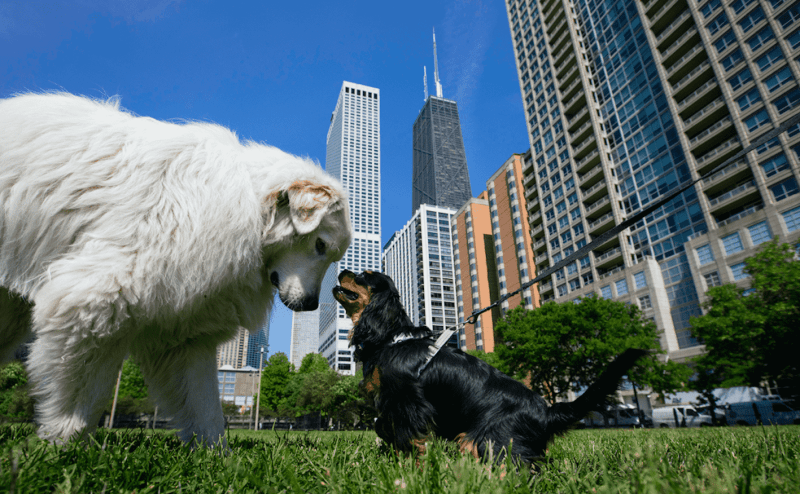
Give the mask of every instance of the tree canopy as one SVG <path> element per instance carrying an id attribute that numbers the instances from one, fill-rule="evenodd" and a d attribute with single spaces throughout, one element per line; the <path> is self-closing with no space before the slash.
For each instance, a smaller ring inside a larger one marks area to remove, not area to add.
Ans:
<path id="1" fill-rule="evenodd" d="M 287 385 L 294 370 L 294 366 L 289 360 L 285 353 L 279 352 L 269 357 L 262 372 L 260 385 L 261 389 L 261 405 L 267 409 L 276 411 L 281 401 L 287 397 Z"/>
<path id="2" fill-rule="evenodd" d="M 692 384 L 699 391 L 708 391 L 713 388 L 744 385 L 757 386 L 764 381 L 777 383 L 789 399 L 800 395 L 800 371 L 798 364 L 797 350 L 800 346 L 800 262 L 795 257 L 794 246 L 780 243 L 776 239 L 764 244 L 759 252 L 746 260 L 744 272 L 751 277 L 751 288 L 746 290 L 731 284 L 710 288 L 707 293 L 708 299 L 704 304 L 705 314 L 691 320 L 692 334 L 705 344 L 706 352 L 695 359 L 698 378 Z"/>
<path id="3" fill-rule="evenodd" d="M 7 418 L 19 420 L 30 420 L 33 416 L 33 401 L 28 392 L 29 390 L 28 378 L 26 370 L 22 363 L 18 361 L 12 361 L 0 367 L 0 419 Z"/>
<path id="4" fill-rule="evenodd" d="M 653 322 L 645 319 L 635 305 L 604 299 L 595 295 L 581 299 L 578 303 L 546 303 L 533 311 L 518 307 L 508 312 L 495 326 L 495 352 L 500 363 L 499 369 L 518 379 L 530 378 L 530 387 L 553 403 L 570 390 L 578 392 L 595 381 L 611 360 L 628 348 L 635 348 L 653 350 L 654 354 L 628 377 L 641 386 L 651 386 L 659 393 L 679 388 L 688 375 L 686 368 L 678 364 L 662 364 L 655 356 L 655 352 L 660 350 L 657 328 Z"/>

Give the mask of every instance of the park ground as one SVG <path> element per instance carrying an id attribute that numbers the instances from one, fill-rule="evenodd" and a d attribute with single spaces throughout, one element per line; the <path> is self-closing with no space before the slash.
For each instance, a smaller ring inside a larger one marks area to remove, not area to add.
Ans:
<path id="1" fill-rule="evenodd" d="M 398 456 L 376 441 L 374 432 L 320 432 L 228 431 L 229 453 L 203 449 L 191 452 L 171 432 L 101 430 L 86 443 L 74 442 L 58 447 L 39 441 L 30 425 L 0 425 L 0 492 L 211 493 L 282 492 L 341 493 L 378 492 L 431 493 L 554 492 L 597 493 L 778 492 L 795 493 L 800 491 L 800 426 L 737 427 L 692 429 L 576 430 L 556 439 L 535 472 L 506 465 L 489 467 L 459 453 L 451 444 L 435 440 L 424 457 Z"/>

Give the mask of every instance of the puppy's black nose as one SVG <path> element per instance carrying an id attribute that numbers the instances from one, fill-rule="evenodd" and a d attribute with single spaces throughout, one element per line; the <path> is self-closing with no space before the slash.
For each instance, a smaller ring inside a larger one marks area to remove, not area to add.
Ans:
<path id="1" fill-rule="evenodd" d="M 270 276 L 270 280 L 273 286 L 277 288 L 279 287 L 279 276 L 277 272 L 272 272 Z"/>

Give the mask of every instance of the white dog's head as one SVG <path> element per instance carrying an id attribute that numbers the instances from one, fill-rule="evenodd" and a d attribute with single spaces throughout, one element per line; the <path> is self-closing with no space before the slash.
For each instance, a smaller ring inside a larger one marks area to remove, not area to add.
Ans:
<path id="1" fill-rule="evenodd" d="M 269 253 L 266 267 L 269 280 L 278 292 L 282 303 L 294 311 L 309 311 L 318 308 L 320 290 L 324 275 L 331 264 L 341 259 L 351 242 L 351 229 L 346 195 L 339 184 L 319 170 L 322 176 L 309 179 L 296 180 L 284 189 L 272 194 L 265 205 L 267 220 L 272 226 L 265 231 L 264 246 Z"/>

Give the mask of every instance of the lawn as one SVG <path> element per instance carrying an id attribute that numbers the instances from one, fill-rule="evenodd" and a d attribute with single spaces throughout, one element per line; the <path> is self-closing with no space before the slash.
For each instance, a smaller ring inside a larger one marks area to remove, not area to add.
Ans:
<path id="1" fill-rule="evenodd" d="M 469 457 L 459 455 L 451 445 L 436 440 L 421 459 L 396 456 L 377 443 L 373 432 L 311 432 L 231 431 L 229 435 L 230 453 L 224 454 L 209 450 L 189 451 L 170 432 L 101 431 L 87 444 L 74 442 L 63 446 L 52 446 L 38 440 L 30 426 L 0 426 L 0 492 L 180 492 L 185 493 L 296 492 L 345 493 L 368 492 L 573 492 L 577 493 L 596 492 L 800 492 L 800 426 L 787 426 L 662 430 L 578 430 L 554 441 L 547 458 L 536 473 L 511 470 L 501 479 L 502 468 L 479 465 Z"/>

